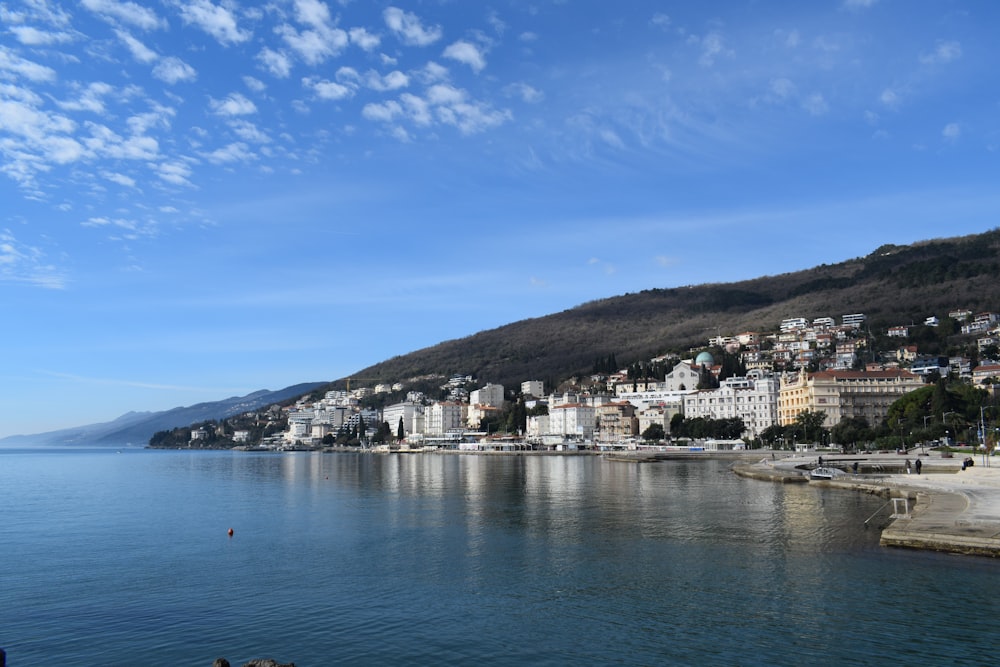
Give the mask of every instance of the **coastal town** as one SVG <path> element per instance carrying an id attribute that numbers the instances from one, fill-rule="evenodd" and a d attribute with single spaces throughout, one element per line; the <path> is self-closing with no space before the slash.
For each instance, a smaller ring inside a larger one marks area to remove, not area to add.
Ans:
<path id="1" fill-rule="evenodd" d="M 941 317 L 930 315 L 920 324 L 899 324 L 874 332 L 863 312 L 811 319 L 795 317 L 782 320 L 773 331 L 717 335 L 683 359 L 678 355 L 663 355 L 624 369 L 599 372 L 549 388 L 540 380 L 525 379 L 516 390 L 462 374 L 440 379 L 441 398 L 430 398 L 427 392 L 408 389 L 409 380 L 332 390 L 255 417 L 286 425 L 282 430 L 256 437 L 252 429 L 210 424 L 190 429 L 189 447 L 203 447 L 221 434 L 236 448 L 315 449 L 348 443 L 381 452 L 450 449 L 473 451 L 500 450 L 607 450 L 675 446 L 709 449 L 809 449 L 847 446 L 842 425 L 882 426 L 896 400 L 943 378 L 985 390 L 982 396 L 990 398 L 999 374 L 1000 313 L 954 310 Z M 942 445 L 969 441 L 995 445 L 985 416 L 975 421 L 954 412 L 923 416 L 923 429 L 895 432 L 897 448 L 933 439 Z M 926 345 L 937 354 L 922 351 L 920 341 L 963 340 L 964 347 Z"/>

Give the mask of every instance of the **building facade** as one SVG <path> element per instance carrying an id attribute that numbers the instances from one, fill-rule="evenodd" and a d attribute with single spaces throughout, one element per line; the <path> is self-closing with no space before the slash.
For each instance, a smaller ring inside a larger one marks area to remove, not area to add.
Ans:
<path id="1" fill-rule="evenodd" d="M 700 418 L 709 419 L 726 419 L 737 418 L 743 421 L 745 428 L 743 435 L 752 439 L 758 437 L 763 430 L 778 423 L 778 399 L 779 381 L 773 377 L 759 375 L 755 377 L 736 377 L 725 380 L 719 388 L 699 391 L 685 396 L 683 400 L 683 412 L 686 419 Z"/>
<path id="2" fill-rule="evenodd" d="M 808 374 L 803 371 L 790 377 L 783 377 L 780 382 L 778 398 L 778 418 L 781 425 L 792 424 L 799 413 L 806 411 L 823 411 L 826 415 L 823 427 L 830 428 L 837 424 L 845 417 L 864 417 L 871 426 L 878 425 L 886 417 L 890 405 L 905 394 L 925 386 L 923 380 L 912 372 L 898 370 L 868 371 L 834 370 Z"/>

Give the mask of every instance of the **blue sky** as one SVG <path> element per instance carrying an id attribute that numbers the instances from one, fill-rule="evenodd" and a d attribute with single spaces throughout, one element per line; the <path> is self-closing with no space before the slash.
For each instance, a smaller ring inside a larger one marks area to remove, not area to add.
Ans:
<path id="1" fill-rule="evenodd" d="M 0 285 L 4 358 L 0 368 L 0 437 L 109 420 L 127 411 L 159 410 L 302 382 L 340 378 L 384 359 L 518 320 L 557 312 L 591 300 L 649 288 L 739 280 L 867 255 L 879 245 L 986 231 L 998 226 L 1000 122 L 998 3 L 982 1 L 848 0 L 785 2 L 428 1 L 424 2 L 151 0 L 0 1 Z"/>

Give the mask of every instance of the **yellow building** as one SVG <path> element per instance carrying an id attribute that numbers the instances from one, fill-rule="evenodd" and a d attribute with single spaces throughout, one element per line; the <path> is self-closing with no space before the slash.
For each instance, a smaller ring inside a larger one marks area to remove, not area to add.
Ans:
<path id="1" fill-rule="evenodd" d="M 794 422 L 798 414 L 804 411 L 822 411 L 826 413 L 825 427 L 829 428 L 839 423 L 843 417 L 864 417 L 872 427 L 878 425 L 885 417 L 891 404 L 905 394 L 925 386 L 922 379 L 910 371 L 896 370 L 869 371 L 833 370 L 807 374 L 803 370 L 796 376 L 782 378 L 779 389 L 778 404 L 779 423 L 784 426 Z"/>

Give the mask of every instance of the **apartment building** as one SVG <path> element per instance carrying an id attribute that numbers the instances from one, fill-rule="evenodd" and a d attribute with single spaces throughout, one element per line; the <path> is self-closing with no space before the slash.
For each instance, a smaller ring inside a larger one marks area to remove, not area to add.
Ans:
<path id="1" fill-rule="evenodd" d="M 783 377 L 780 382 L 778 397 L 778 416 L 780 425 L 788 425 L 794 422 L 797 415 L 804 411 L 822 411 L 826 413 L 825 427 L 830 428 L 839 423 L 843 417 L 863 417 L 873 426 L 879 424 L 885 417 L 891 404 L 905 394 L 924 386 L 922 378 L 904 369 L 876 371 L 831 370 L 808 374 L 803 371 L 795 375 Z"/>
<path id="2" fill-rule="evenodd" d="M 598 429 L 598 440 L 604 442 L 619 442 L 639 435 L 639 421 L 636 415 L 636 407 L 627 401 L 606 403 L 594 409 Z"/>
<path id="3" fill-rule="evenodd" d="M 683 412 L 686 419 L 702 418 L 707 419 L 725 419 L 738 418 L 742 420 L 745 426 L 744 436 L 754 438 L 762 431 L 778 422 L 778 394 L 779 384 L 776 378 L 755 373 L 745 377 L 730 378 L 722 382 L 719 388 L 699 391 L 683 396 Z"/>
<path id="4" fill-rule="evenodd" d="M 560 436 L 564 438 L 583 440 L 589 440 L 593 439 L 595 428 L 596 414 L 593 406 L 576 403 L 569 403 L 549 407 L 549 415 L 528 417 L 528 433 L 543 437 L 548 436 Z"/>
<path id="5" fill-rule="evenodd" d="M 470 393 L 469 400 L 470 404 L 477 404 L 495 407 L 502 407 L 504 400 L 504 386 L 495 384 L 489 383 L 482 388 L 475 390 Z"/>
<path id="6" fill-rule="evenodd" d="M 402 402 L 385 407 L 383 411 L 383 421 L 388 424 L 391 434 L 396 437 L 398 430 L 398 426 L 401 419 L 403 424 L 404 436 L 424 433 L 424 406 L 416 403 L 408 402 Z"/>
<path id="7" fill-rule="evenodd" d="M 544 397 L 544 383 L 540 380 L 530 380 L 521 383 L 521 394 L 524 396 L 532 396 L 538 398 Z"/>
<path id="8" fill-rule="evenodd" d="M 435 402 L 424 409 L 424 435 L 430 437 L 444 437 L 447 433 L 463 430 L 467 406 L 456 402 Z"/>

